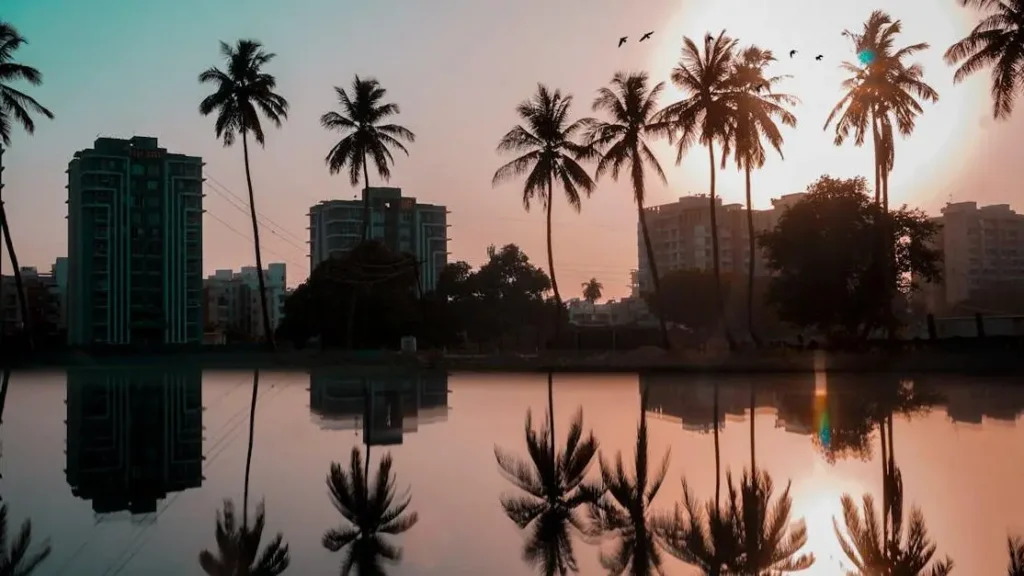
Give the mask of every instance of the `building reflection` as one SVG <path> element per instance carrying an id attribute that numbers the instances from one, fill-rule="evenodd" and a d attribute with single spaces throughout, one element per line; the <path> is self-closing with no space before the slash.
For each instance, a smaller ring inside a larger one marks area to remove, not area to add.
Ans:
<path id="1" fill-rule="evenodd" d="M 91 502 L 94 512 L 102 516 L 126 511 L 133 515 L 148 515 L 156 511 L 158 501 L 172 493 L 200 487 L 202 481 L 203 441 L 201 375 L 200 369 L 160 371 L 117 369 L 94 370 L 70 370 L 67 377 L 66 402 L 67 407 L 66 478 L 74 496 Z"/>
<path id="2" fill-rule="evenodd" d="M 402 444 L 404 434 L 417 432 L 419 426 L 448 420 L 448 376 L 446 372 L 361 373 L 350 369 L 324 369 L 312 371 L 310 377 L 310 410 L 316 423 L 323 429 L 361 431 L 366 445 L 391 445 Z"/>

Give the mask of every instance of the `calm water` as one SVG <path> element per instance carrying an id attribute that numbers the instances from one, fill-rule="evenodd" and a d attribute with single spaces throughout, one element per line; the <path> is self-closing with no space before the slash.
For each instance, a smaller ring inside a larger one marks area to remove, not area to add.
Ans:
<path id="1" fill-rule="evenodd" d="M 1016 421 L 1024 405 L 1024 388 L 1005 381 L 936 376 L 911 381 L 817 376 L 725 378 L 554 376 L 552 389 L 558 445 L 563 445 L 574 413 L 582 406 L 585 428 L 593 430 L 606 461 L 622 450 L 631 475 L 643 385 L 649 390 L 647 417 L 651 469 L 671 450 L 666 480 L 652 503 L 655 510 L 669 512 L 681 500 L 684 475 L 694 496 L 705 501 L 715 493 L 715 396 L 720 410 L 719 447 L 723 484 L 726 470 L 737 472 L 751 464 L 751 417 L 757 466 L 774 477 L 777 495 L 790 480 L 794 520 L 804 518 L 809 532 L 805 550 L 815 553 L 818 562 L 803 574 L 836 575 L 844 558 L 832 528 L 843 494 L 881 496 L 883 471 L 878 430 L 870 427 L 865 400 L 912 387 L 918 409 L 911 415 L 897 412 L 892 420 L 893 457 L 902 474 L 905 509 L 919 505 L 939 554 L 954 558 L 958 575 L 1005 574 L 1007 534 L 1024 534 L 1024 436 Z M 225 497 L 242 506 L 254 374 L 238 372 L 89 371 L 13 373 L 3 399 L 0 495 L 7 506 L 11 531 L 31 517 L 34 547 L 49 538 L 53 551 L 35 575 L 202 574 L 197 558 L 202 549 L 216 550 L 215 519 Z M 325 531 L 343 524 L 330 499 L 326 480 L 332 461 L 348 466 L 352 449 L 370 440 L 371 475 L 385 453 L 391 453 L 398 495 L 408 490 L 419 523 L 390 541 L 404 548 L 401 563 L 387 567 L 391 574 L 470 574 L 521 575 L 538 573 L 520 560 L 525 536 L 504 513 L 499 498 L 517 493 L 496 464 L 495 446 L 525 457 L 524 417 L 531 408 L 538 426 L 549 405 L 547 375 L 412 374 L 370 379 L 351 372 L 331 371 L 315 374 L 260 372 L 249 486 L 251 508 L 266 501 L 265 546 L 279 530 L 291 549 L 290 574 L 337 574 L 344 553 L 331 553 L 320 544 Z M 600 574 L 599 547 L 577 541 L 575 551 L 582 574 Z M 668 574 L 694 574 L 694 570 L 666 554 L 665 569 Z M 596 460 L 589 477 L 600 476 Z M 751 416 L 751 382 L 756 392 Z"/>

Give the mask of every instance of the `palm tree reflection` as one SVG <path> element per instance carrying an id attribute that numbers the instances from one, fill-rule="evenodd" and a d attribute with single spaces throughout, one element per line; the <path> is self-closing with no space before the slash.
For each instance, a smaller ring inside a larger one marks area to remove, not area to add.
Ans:
<path id="1" fill-rule="evenodd" d="M 756 470 L 750 474 L 743 472 L 738 492 L 728 474 L 729 499 L 727 516 L 739 543 L 739 551 L 730 566 L 730 573 L 749 575 L 778 574 L 806 570 L 814 564 L 815 558 L 813 553 L 799 553 L 807 541 L 807 530 L 803 518 L 791 524 L 790 517 L 792 506 L 789 482 L 773 505 L 774 482 L 768 473 Z"/>
<path id="2" fill-rule="evenodd" d="M 549 410 L 544 422 L 538 431 L 532 427 L 532 412 L 528 409 L 525 421 L 525 434 L 529 462 L 517 457 L 496 446 L 494 450 L 497 462 L 504 476 L 525 494 L 501 496 L 501 504 L 507 516 L 522 530 L 531 528 L 522 553 L 524 561 L 532 567 L 539 566 L 543 574 L 550 576 L 579 571 L 575 555 L 571 533 L 588 534 L 587 528 L 577 511 L 582 505 L 595 503 L 602 492 L 602 487 L 585 482 L 586 475 L 598 451 L 598 442 L 590 431 L 584 438 L 582 408 L 578 409 L 573 419 L 565 445 L 556 452 L 553 424 L 553 377 L 549 372 L 548 380 Z"/>
<path id="3" fill-rule="evenodd" d="M 1024 541 L 1019 537 L 1010 537 L 1007 542 L 1010 559 L 1007 569 L 1007 576 L 1024 576 Z"/>
<path id="4" fill-rule="evenodd" d="M 719 576 L 726 573 L 727 567 L 734 564 L 739 554 L 739 542 L 730 518 L 712 498 L 702 505 L 693 497 L 687 482 L 683 479 L 683 502 L 681 507 L 678 503 L 673 514 L 659 519 L 655 524 L 655 532 L 662 546 L 669 554 L 698 569 L 704 576 Z"/>

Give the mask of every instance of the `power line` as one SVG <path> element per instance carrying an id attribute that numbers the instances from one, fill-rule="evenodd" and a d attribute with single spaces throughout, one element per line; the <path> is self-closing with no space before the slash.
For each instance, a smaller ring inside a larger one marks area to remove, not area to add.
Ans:
<path id="1" fill-rule="evenodd" d="M 265 232 L 269 232 L 278 237 L 284 242 L 297 249 L 304 252 L 307 248 L 284 236 L 272 227 L 268 222 L 273 222 L 263 217 L 266 221 L 260 221 L 259 213 L 257 212 L 257 220 Z M 252 217 L 250 211 L 245 203 L 238 204 L 228 196 L 214 187 L 207 184 L 208 188 L 226 201 L 231 206 L 248 217 Z M 294 236 L 282 227 L 280 230 L 285 233 Z"/>
<path id="2" fill-rule="evenodd" d="M 248 201 L 241 198 L 218 180 L 206 171 L 203 175 L 211 182 L 237 200 L 242 203 L 243 206 L 248 206 Z M 290 232 L 283 226 L 279 224 L 257 210 L 257 215 L 287 234 L 296 240 L 301 243 L 305 243 L 306 239 L 300 237 Z"/>
<path id="3" fill-rule="evenodd" d="M 241 232 L 221 218 L 214 214 L 210 211 L 206 209 L 205 214 L 209 216 L 234 233 L 251 243 L 253 242 L 252 238 Z M 282 259 L 286 262 L 295 266 L 299 269 L 308 273 L 308 267 L 291 260 L 278 252 L 262 246 L 260 246 L 261 251 L 278 257 Z"/>

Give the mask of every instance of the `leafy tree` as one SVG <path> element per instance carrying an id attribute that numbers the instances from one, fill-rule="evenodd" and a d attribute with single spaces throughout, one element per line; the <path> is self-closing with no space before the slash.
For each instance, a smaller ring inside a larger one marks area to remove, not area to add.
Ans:
<path id="1" fill-rule="evenodd" d="M 26 330 L 30 330 L 30 318 L 21 271 L 13 244 L 2 197 L 2 159 L 5 147 L 10 147 L 12 124 L 19 123 L 28 135 L 33 134 L 35 129 L 34 114 L 38 114 L 52 120 L 55 115 L 30 96 L 12 87 L 10 83 L 22 80 L 33 86 L 42 85 L 42 75 L 37 69 L 14 61 L 15 52 L 29 42 L 9 23 L 0 20 L 0 234 L 4 237 L 6 246 L 12 265 L 21 313 Z"/>
<path id="2" fill-rule="evenodd" d="M 744 316 L 749 303 L 742 289 L 743 279 L 732 274 L 722 274 L 720 283 L 716 282 L 713 273 L 698 269 L 675 269 L 662 276 L 662 286 L 665 293 L 663 311 L 665 317 L 668 321 L 682 325 L 700 335 L 712 334 L 725 323 L 733 325 L 736 320 Z M 784 330 L 773 308 L 766 304 L 765 297 L 769 282 L 767 278 L 757 278 L 754 284 L 753 315 L 754 321 L 764 334 L 778 333 Z M 717 293 L 719 284 L 725 297 L 725 317 L 720 316 L 716 303 Z M 658 312 L 657 302 L 648 294 L 645 299 L 652 311 Z"/>
<path id="3" fill-rule="evenodd" d="M 720 281 L 720 258 L 717 213 L 715 142 L 722 144 L 722 166 L 730 152 L 731 141 L 730 134 L 736 121 L 734 64 L 737 41 L 727 36 L 723 30 L 716 37 L 710 33 L 705 36 L 703 52 L 691 38 L 685 38 L 680 61 L 671 73 L 671 80 L 685 95 L 684 99 L 668 106 L 658 113 L 657 119 L 667 125 L 670 138 L 677 150 L 676 164 L 680 163 L 685 152 L 696 142 L 707 147 L 710 173 L 709 207 L 714 273 L 716 281 Z M 717 306 L 721 315 L 725 305 L 719 288 Z M 727 325 L 726 336 L 732 348 L 734 343 Z"/>
<path id="4" fill-rule="evenodd" d="M 582 283 L 583 293 L 583 298 L 593 306 L 602 296 L 603 284 L 595 278 L 591 278 L 589 281 Z"/>
<path id="5" fill-rule="evenodd" d="M 390 165 L 394 163 L 391 149 L 397 149 L 408 155 L 408 151 L 402 141 L 415 142 L 415 134 L 401 125 L 384 123 L 401 112 L 398 104 L 382 102 L 387 92 L 375 78 L 361 78 L 356 74 L 349 92 L 339 86 L 334 88 L 341 108 L 341 112 L 329 111 L 321 116 L 320 123 L 323 128 L 341 133 L 345 136 L 331 148 L 325 159 L 331 174 L 336 174 L 347 168 L 350 182 L 354 187 L 358 184 L 361 171 L 364 182 L 362 236 L 363 241 L 368 240 L 371 217 L 369 191 L 368 167 L 371 160 L 379 176 L 386 181 L 390 179 Z"/>
<path id="6" fill-rule="evenodd" d="M 648 145 L 647 137 L 665 132 L 654 120 L 659 96 L 665 86 L 661 82 L 648 89 L 649 78 L 645 72 L 631 73 L 618 72 L 614 76 L 609 87 L 601 87 L 592 105 L 593 111 L 604 111 L 611 119 L 607 121 L 590 119 L 587 141 L 599 158 L 595 176 L 597 180 L 608 171 L 616 182 L 622 169 L 628 170 L 656 297 L 660 303 L 663 294 L 660 285 L 660 278 L 647 224 L 645 207 L 646 195 L 645 170 L 649 167 L 663 183 L 668 182 L 656 157 Z M 659 315 L 663 348 L 671 348 L 665 319 Z"/>
<path id="7" fill-rule="evenodd" d="M 556 304 L 555 333 L 557 337 L 562 315 L 562 301 L 557 282 L 554 266 L 552 230 L 553 189 L 556 182 L 562 187 L 569 206 L 578 213 L 581 209 L 581 192 L 589 198 L 595 183 L 578 162 L 587 156 L 587 148 L 576 141 L 586 123 L 581 121 L 570 122 L 569 113 L 573 98 L 556 90 L 552 92 L 543 84 L 538 84 L 536 95 L 516 106 L 516 112 L 524 123 L 515 126 L 500 139 L 497 150 L 521 155 L 499 168 L 494 174 L 492 186 L 526 175 L 521 199 L 525 210 L 529 212 L 531 200 L 539 198 L 546 213 L 546 232 L 548 267 Z"/>
<path id="8" fill-rule="evenodd" d="M 283 535 L 278 533 L 260 554 L 260 545 L 265 525 L 265 509 L 262 503 L 257 506 L 256 517 L 253 527 L 249 527 L 244 521 L 239 525 L 232 500 L 224 500 L 223 509 L 217 513 L 216 533 L 217 555 L 208 550 L 203 550 L 199 555 L 199 563 L 204 573 L 210 576 L 275 576 L 284 573 L 290 564 L 289 546 L 283 542 Z"/>
<path id="9" fill-rule="evenodd" d="M 768 300 L 776 306 L 781 319 L 799 326 L 815 328 L 832 335 L 837 329 L 853 336 L 860 328 L 865 335 L 873 328 L 890 324 L 893 315 L 888 296 L 891 289 L 909 293 L 917 289 L 918 278 L 931 282 L 941 279 L 939 264 L 941 253 L 930 245 L 939 227 L 921 212 L 904 207 L 887 215 L 868 198 L 865 178 L 837 179 L 825 175 L 809 186 L 806 197 L 783 214 L 775 228 L 759 238 L 773 273 L 768 292 Z M 852 248 L 873 245 L 880 225 L 893 234 L 888 241 L 895 259 L 894 266 L 883 265 L 867 250 Z"/>
<path id="10" fill-rule="evenodd" d="M 748 237 L 747 328 L 754 342 L 759 343 L 754 327 L 755 267 L 757 252 L 752 203 L 751 171 L 762 167 L 766 160 L 765 141 L 783 158 L 782 149 L 783 139 L 777 123 L 792 127 L 796 127 L 796 117 L 785 107 L 795 105 L 798 99 L 787 94 L 777 93 L 772 89 L 785 78 L 767 76 L 767 66 L 775 60 L 772 52 L 752 45 L 741 52 L 733 68 L 733 123 L 731 136 L 737 168 L 744 172 L 745 178 L 747 227 Z"/>
<path id="11" fill-rule="evenodd" d="M 274 349 L 274 335 L 269 312 L 259 238 L 259 230 L 249 161 L 248 138 L 250 134 L 261 147 L 265 145 L 265 135 L 260 118 L 260 113 L 278 128 L 286 118 L 289 105 L 286 99 L 275 92 L 277 82 L 274 76 L 263 71 L 264 67 L 272 61 L 276 55 L 265 51 L 261 43 L 251 39 L 241 39 L 233 46 L 220 41 L 220 51 L 226 62 L 226 70 L 211 67 L 201 73 L 198 79 L 201 84 L 214 84 L 215 92 L 202 99 L 198 111 L 204 116 L 216 113 L 215 130 L 216 136 L 222 139 L 224 147 L 233 146 L 237 134 L 241 134 L 251 220 L 253 229 L 255 255 L 264 333 L 271 348 Z"/>
<path id="12" fill-rule="evenodd" d="M 954 75 L 954 83 L 960 83 L 971 75 L 987 67 L 992 67 L 990 92 L 993 99 L 993 118 L 1006 120 L 1011 115 L 1015 101 L 1024 86 L 1024 0 L 960 0 L 960 5 L 976 7 L 984 11 L 983 18 L 968 35 L 948 48 L 943 57 L 948 65 L 959 65 Z"/>
<path id="13" fill-rule="evenodd" d="M 550 279 L 543 271 L 531 263 L 528 256 L 514 244 L 508 244 L 499 249 L 492 245 L 488 247 L 488 261 L 472 276 L 478 304 L 477 314 L 472 320 L 471 335 L 478 341 L 488 340 L 496 334 L 502 335 L 512 327 L 539 323 L 542 314 L 550 311 L 543 294 L 551 288 Z"/>

